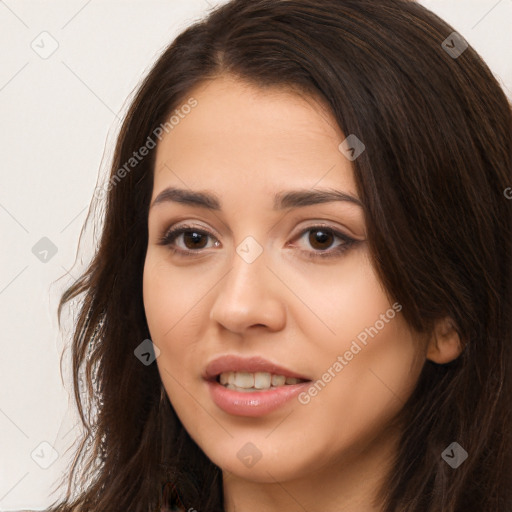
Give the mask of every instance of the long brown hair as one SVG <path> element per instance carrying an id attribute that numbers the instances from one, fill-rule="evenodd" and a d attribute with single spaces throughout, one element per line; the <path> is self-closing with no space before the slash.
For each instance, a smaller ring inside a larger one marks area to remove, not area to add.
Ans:
<path id="1" fill-rule="evenodd" d="M 511 511 L 512 347 L 512 203 L 503 192 L 512 185 L 512 117 L 510 104 L 490 70 L 470 45 L 459 55 L 450 54 L 454 29 L 421 5 L 405 0 L 232 0 L 183 32 L 163 53 L 140 85 L 122 125 L 113 159 L 102 232 L 97 252 L 83 276 L 62 295 L 59 317 L 65 304 L 79 297 L 81 306 L 71 342 L 75 396 L 86 432 L 71 469 L 66 499 L 48 510 L 65 512 L 78 505 L 87 512 L 145 512 L 180 502 L 203 512 L 223 511 L 222 474 L 184 430 L 163 389 L 156 364 L 144 366 L 133 352 L 149 335 L 142 299 L 142 274 L 148 239 L 147 218 L 153 183 L 154 149 L 133 167 L 125 167 L 135 151 L 144 146 L 159 126 L 169 126 L 169 115 L 187 103 L 192 88 L 225 72 L 263 88 L 283 86 L 323 98 L 345 134 L 356 134 L 367 148 L 353 163 L 357 190 L 364 204 L 371 259 L 388 294 L 401 303 L 406 321 L 419 332 L 430 333 L 435 321 L 450 315 L 465 346 L 461 356 L 448 365 L 426 362 L 415 391 L 403 409 L 404 430 L 393 469 L 379 494 L 384 512 L 502 512 Z M 454 470 L 440 455 L 454 441 L 467 451 L 468 459 Z M 86 383 L 86 399 L 80 396 L 83 377 Z M 94 405 L 96 413 L 91 419 L 84 413 Z"/>

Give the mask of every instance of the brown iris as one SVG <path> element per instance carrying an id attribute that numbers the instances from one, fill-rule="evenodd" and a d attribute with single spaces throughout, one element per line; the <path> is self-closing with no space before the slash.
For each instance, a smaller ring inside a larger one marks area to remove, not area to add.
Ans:
<path id="1" fill-rule="evenodd" d="M 333 234 L 327 230 L 319 229 L 315 229 L 310 231 L 309 240 L 311 246 L 317 249 L 325 249 L 331 246 L 332 242 Z M 317 244 L 326 244 L 328 242 L 326 246 L 322 246 L 318 247 Z"/>
<path id="2" fill-rule="evenodd" d="M 196 231 L 188 231 L 183 233 L 183 237 L 185 245 L 189 249 L 200 249 L 205 247 L 207 238 L 207 235 Z M 187 244 L 189 241 L 191 244 L 189 247 Z M 201 239 L 202 236 L 202 241 Z"/>

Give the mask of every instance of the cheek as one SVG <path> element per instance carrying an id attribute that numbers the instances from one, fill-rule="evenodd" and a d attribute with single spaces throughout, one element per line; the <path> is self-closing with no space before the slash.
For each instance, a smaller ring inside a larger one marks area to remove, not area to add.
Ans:
<path id="1" fill-rule="evenodd" d="M 188 356 L 185 345 L 178 340 L 192 339 L 180 331 L 189 324 L 190 319 L 187 315 L 187 305 L 191 300 L 186 293 L 190 288 L 182 286 L 176 280 L 180 276 L 176 273 L 170 273 L 168 263 L 161 257 L 157 259 L 149 253 L 145 263 L 143 278 L 143 300 L 147 323 L 152 341 L 159 348 L 160 353 L 156 361 L 163 380 L 172 385 L 174 381 L 170 375 L 176 375 L 181 367 L 177 362 Z M 181 293 L 176 293 L 177 288 Z"/>
<path id="2" fill-rule="evenodd" d="M 416 361 L 417 351 L 415 341 L 404 324 L 395 318 L 364 345 L 357 341 L 359 348 L 352 344 L 352 338 L 339 339 L 338 346 L 324 352 L 320 358 L 321 362 L 317 367 L 320 373 L 318 377 L 302 400 L 299 411 L 295 416 L 295 420 L 304 425 L 308 424 L 308 430 L 320 434 L 309 440 L 312 450 L 322 454 L 325 460 L 335 460 L 343 453 L 347 456 L 358 453 L 386 433 L 387 428 L 403 407 L 413 390 L 421 371 L 422 363 Z"/>
<path id="3" fill-rule="evenodd" d="M 360 335 L 364 337 L 365 329 L 375 324 L 392 306 L 369 260 L 366 246 L 361 245 L 358 249 L 352 250 L 344 257 L 341 265 L 311 266 L 306 273 L 283 268 L 282 273 L 286 276 L 287 282 L 293 283 L 293 289 L 301 299 L 301 305 L 291 297 L 291 304 L 298 304 L 291 311 L 291 322 L 299 322 L 297 327 L 304 333 L 308 342 L 317 345 L 323 350 L 342 352 L 350 347 L 350 341 Z M 309 311 L 303 310 L 305 305 Z M 395 314 L 393 309 L 390 314 Z"/>
<path id="4" fill-rule="evenodd" d="M 196 385 L 200 377 L 200 371 L 196 361 L 204 359 L 199 352 L 202 348 L 200 342 L 205 327 L 204 316 L 205 298 L 212 286 L 207 277 L 193 270 L 173 269 L 165 257 L 149 249 L 146 259 L 143 276 L 143 300 L 147 323 L 152 341 L 159 348 L 160 353 L 156 361 L 163 382 L 171 402 L 180 410 L 179 404 L 183 403 L 183 408 L 187 409 L 187 394 L 184 390 Z"/>
<path id="5" fill-rule="evenodd" d="M 146 257 L 143 274 L 143 296 L 144 306 L 150 330 L 154 336 L 162 334 L 161 330 L 165 323 L 166 330 L 172 327 L 172 322 L 176 316 L 176 312 L 180 310 L 180 305 L 186 297 L 186 289 L 180 289 L 179 295 L 174 291 L 179 288 L 179 282 L 176 282 L 177 277 L 179 280 L 179 274 L 170 272 L 170 266 L 165 257 L 154 250 L 149 249 Z"/>
<path id="6" fill-rule="evenodd" d="M 201 301 L 208 293 L 214 284 L 214 279 L 209 279 L 200 272 L 189 269 L 174 269 L 163 255 L 155 254 L 156 251 L 149 251 L 145 263 L 143 277 L 143 302 L 149 329 L 154 340 L 159 340 L 163 342 L 167 340 L 185 339 L 194 340 L 195 336 L 184 336 L 184 330 L 193 329 L 199 325 L 197 319 L 202 312 L 203 306 Z"/>
<path id="7" fill-rule="evenodd" d="M 309 305 L 318 312 L 322 322 L 310 315 L 301 317 L 299 327 L 315 351 L 316 384 L 302 400 L 315 422 L 322 424 L 328 416 L 351 427 L 344 432 L 349 436 L 379 428 L 399 411 L 412 391 L 424 363 L 424 358 L 420 357 L 422 349 L 420 339 L 409 327 L 403 319 L 400 304 L 390 302 L 365 253 L 358 253 L 328 279 L 318 279 L 316 287 L 309 284 Z"/>

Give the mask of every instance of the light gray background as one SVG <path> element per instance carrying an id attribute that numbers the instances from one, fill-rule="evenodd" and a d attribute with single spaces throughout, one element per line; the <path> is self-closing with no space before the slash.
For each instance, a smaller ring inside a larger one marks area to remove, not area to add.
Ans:
<path id="1" fill-rule="evenodd" d="M 0 276 L 1 360 L 0 366 L 0 510 L 41 509 L 63 494 L 63 490 L 50 494 L 71 459 L 79 431 L 72 398 L 69 371 L 64 364 L 64 380 L 60 376 L 59 357 L 69 336 L 69 325 L 59 332 L 56 319 L 56 307 L 59 295 L 78 276 L 83 264 L 74 265 L 78 239 L 99 174 L 107 171 L 117 130 L 131 93 L 158 55 L 176 34 L 219 2 L 213 0 L 121 1 L 92 0 L 43 2 L 7 0 L 0 2 L 0 84 L 1 148 L 0 227 L 1 231 Z M 512 0 L 423 0 L 424 4 L 454 26 L 480 53 L 500 80 L 508 95 L 512 98 Z M 57 248 L 55 256 L 48 253 L 46 262 L 41 261 L 31 250 L 42 237 L 48 237 Z M 89 234 L 80 253 L 86 263 L 94 245 L 94 236 Z M 57 43 L 58 47 L 52 55 L 46 55 Z"/>

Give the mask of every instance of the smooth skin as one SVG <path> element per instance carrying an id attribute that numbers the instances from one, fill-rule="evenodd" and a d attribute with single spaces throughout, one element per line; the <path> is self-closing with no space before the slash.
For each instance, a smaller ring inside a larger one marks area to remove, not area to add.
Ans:
<path id="1" fill-rule="evenodd" d="M 213 193 L 220 201 L 220 211 L 175 201 L 162 201 L 150 207 L 148 219 L 149 239 L 143 278 L 144 304 L 152 340 L 161 352 L 156 361 L 166 392 L 183 425 L 204 453 L 222 469 L 226 512 L 277 511 L 367 512 L 380 510 L 372 502 L 376 489 L 390 466 L 400 431 L 392 422 L 411 393 L 427 358 L 443 364 L 460 354 L 460 341 L 450 318 L 440 322 L 430 340 L 413 331 L 398 312 L 326 386 L 304 406 L 296 398 L 266 416 L 253 418 L 229 415 L 214 404 L 201 375 L 208 362 L 221 355 L 260 356 L 317 381 L 350 347 L 355 337 L 393 307 L 376 274 L 369 257 L 363 207 L 348 201 L 334 201 L 274 211 L 274 194 L 291 190 L 336 190 L 357 198 L 352 164 L 337 147 L 346 138 L 322 102 L 283 88 L 262 89 L 226 75 L 202 84 L 188 94 L 197 100 L 198 105 L 167 134 L 157 146 L 152 203 L 166 187 Z M 250 235 L 263 251 L 251 264 L 238 254 L 236 248 Z M 248 468 L 236 455 L 246 443 L 252 443 L 262 455 L 260 461 Z M 186 225 L 193 228 L 175 238 L 169 246 L 158 243 L 170 228 Z M 319 224 L 357 240 L 339 253 L 334 252 L 347 242 L 335 235 L 317 232 Z M 207 231 L 208 235 L 191 239 L 194 230 Z M 332 257 L 318 256 L 330 252 Z"/>

